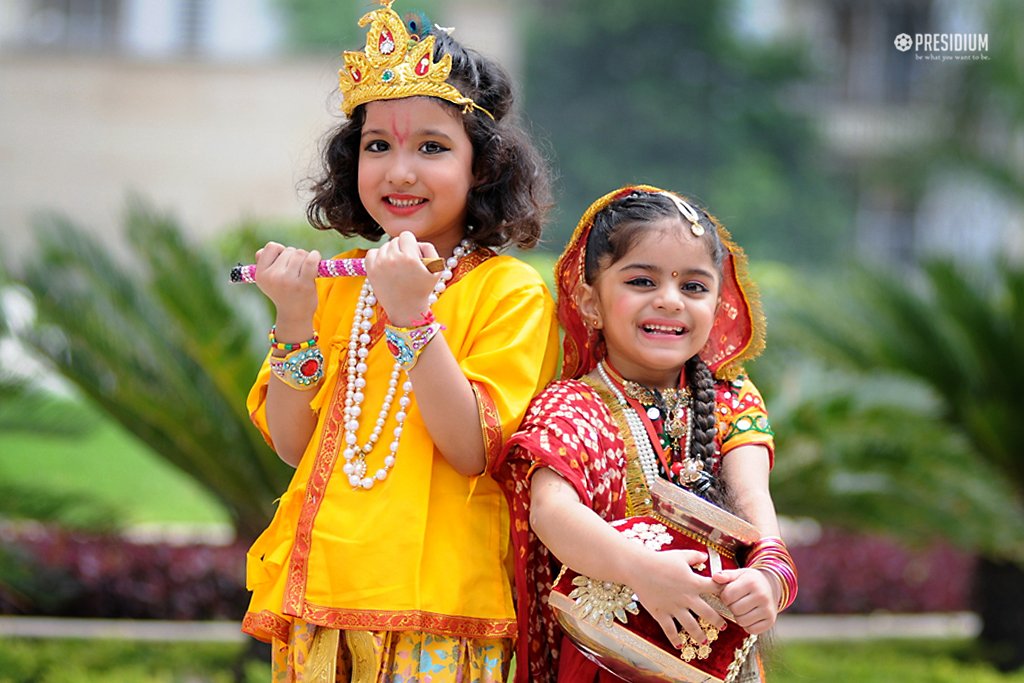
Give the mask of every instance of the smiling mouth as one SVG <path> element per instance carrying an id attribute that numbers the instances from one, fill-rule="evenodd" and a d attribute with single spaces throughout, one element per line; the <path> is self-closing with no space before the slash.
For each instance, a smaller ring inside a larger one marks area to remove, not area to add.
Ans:
<path id="1" fill-rule="evenodd" d="M 643 325 L 642 330 L 647 333 L 652 334 L 656 334 L 680 336 L 686 333 L 687 329 L 681 326 L 649 325 Z"/>
<path id="2" fill-rule="evenodd" d="M 385 201 L 391 205 L 400 208 L 407 208 L 419 205 L 425 203 L 426 199 L 419 198 L 401 199 L 390 197 L 384 197 Z"/>

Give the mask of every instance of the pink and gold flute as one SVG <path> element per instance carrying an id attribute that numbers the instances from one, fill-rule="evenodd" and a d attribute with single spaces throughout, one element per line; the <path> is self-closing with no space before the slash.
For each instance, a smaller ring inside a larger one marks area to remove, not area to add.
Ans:
<path id="1" fill-rule="evenodd" d="M 318 265 L 318 277 L 338 277 L 365 276 L 366 272 L 363 258 L 348 258 L 346 259 L 337 259 L 321 260 Z M 231 269 L 230 276 L 230 281 L 234 283 L 255 283 L 256 268 L 255 264 L 243 265 L 239 264 Z M 421 258 L 423 264 L 429 272 L 436 273 L 443 270 L 445 263 L 443 258 Z"/>

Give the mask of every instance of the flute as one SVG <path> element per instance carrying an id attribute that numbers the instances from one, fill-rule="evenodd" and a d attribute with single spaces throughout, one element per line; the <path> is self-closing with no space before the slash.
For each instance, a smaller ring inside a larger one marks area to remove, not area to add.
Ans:
<path id="1" fill-rule="evenodd" d="M 348 258 L 346 259 L 329 259 L 320 261 L 317 269 L 318 277 L 330 278 L 337 277 L 366 276 L 364 258 Z M 255 283 L 256 268 L 255 264 L 244 265 L 240 264 L 231 269 L 230 276 L 230 281 L 234 283 Z M 444 258 L 422 258 L 421 261 L 430 273 L 437 273 L 443 271 L 445 264 Z"/>

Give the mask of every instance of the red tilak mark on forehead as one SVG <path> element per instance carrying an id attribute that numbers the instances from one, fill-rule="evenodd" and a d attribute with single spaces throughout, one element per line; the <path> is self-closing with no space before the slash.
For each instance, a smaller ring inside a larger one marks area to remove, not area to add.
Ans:
<path id="1" fill-rule="evenodd" d="M 394 115 L 392 118 L 392 132 L 399 145 L 403 145 L 409 136 L 409 123 L 407 119 L 400 123 Z"/>

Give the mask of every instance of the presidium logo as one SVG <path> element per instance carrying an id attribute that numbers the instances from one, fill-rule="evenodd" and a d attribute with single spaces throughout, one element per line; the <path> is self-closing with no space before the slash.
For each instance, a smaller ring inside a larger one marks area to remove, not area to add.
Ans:
<path id="1" fill-rule="evenodd" d="M 903 53 L 914 49 L 916 59 L 948 61 L 988 60 L 989 38 L 988 33 L 917 33 L 913 34 L 901 33 L 894 38 L 895 48 Z"/>

